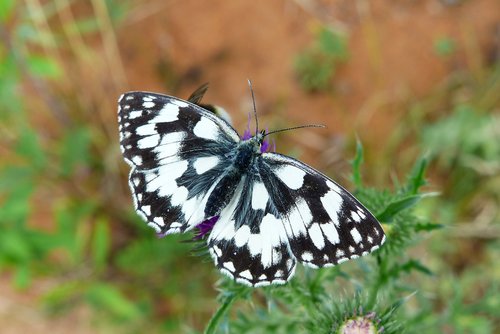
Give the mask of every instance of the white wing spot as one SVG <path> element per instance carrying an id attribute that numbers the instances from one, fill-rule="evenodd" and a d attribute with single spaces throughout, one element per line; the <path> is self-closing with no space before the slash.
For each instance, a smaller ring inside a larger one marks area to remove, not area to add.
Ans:
<path id="1" fill-rule="evenodd" d="M 158 190 L 158 196 L 166 196 L 173 195 L 179 188 L 175 180 L 181 176 L 187 170 L 188 164 L 187 160 L 182 160 L 177 162 L 168 164 L 163 166 L 158 169 L 158 176 L 154 178 L 147 182 L 146 189 L 149 192 L 154 192 Z"/>
<path id="2" fill-rule="evenodd" d="M 179 111 L 179 107 L 171 103 L 167 104 L 161 109 L 156 117 L 149 122 L 151 123 L 165 123 L 172 122 L 178 120 Z"/>
<path id="3" fill-rule="evenodd" d="M 313 260 L 313 254 L 310 252 L 303 252 L 301 256 L 302 260 L 308 262 L 309 262 Z"/>
<path id="4" fill-rule="evenodd" d="M 212 156 L 210 157 L 203 157 L 197 158 L 193 164 L 193 166 L 195 169 L 197 174 L 200 175 L 211 169 L 217 165 L 220 159 L 216 156 Z"/>
<path id="5" fill-rule="evenodd" d="M 337 249 L 335 256 L 338 258 L 340 258 L 345 255 L 344 251 L 340 249 Z"/>
<path id="6" fill-rule="evenodd" d="M 174 206 L 178 206 L 183 204 L 186 200 L 188 196 L 189 191 L 188 190 L 186 187 L 179 187 L 174 193 L 171 198 L 171 204 Z"/>
<path id="7" fill-rule="evenodd" d="M 132 182 L 136 187 L 139 186 L 139 185 L 141 182 L 140 178 L 138 177 L 134 177 L 132 180 Z"/>
<path id="8" fill-rule="evenodd" d="M 338 218 L 338 214 L 341 210 L 341 208 L 343 201 L 342 197 L 336 192 L 332 190 L 332 191 L 327 192 L 320 200 L 325 210 L 328 214 L 335 225 L 338 226 L 339 222 Z"/>
<path id="9" fill-rule="evenodd" d="M 229 271 L 233 273 L 234 271 L 235 273 L 235 268 L 233 262 L 229 262 L 231 261 L 223 263 L 223 267 L 224 267 L 229 270 Z"/>
<path id="10" fill-rule="evenodd" d="M 222 252 L 220 248 L 218 246 L 214 245 L 213 247 L 214 253 L 215 253 L 217 257 L 221 257 L 222 256 Z"/>
<path id="11" fill-rule="evenodd" d="M 239 275 L 240 276 L 249 280 L 253 280 L 253 277 L 248 269 L 247 270 L 240 272 Z"/>
<path id="12" fill-rule="evenodd" d="M 349 250 L 352 254 L 355 250 L 356 249 L 352 246 L 349 246 Z"/>
<path id="13" fill-rule="evenodd" d="M 154 147 L 158 145 L 160 140 L 160 135 L 157 133 L 146 137 L 144 137 L 137 141 L 137 144 L 138 148 L 143 149 L 150 148 Z"/>
<path id="14" fill-rule="evenodd" d="M 324 236 L 319 224 L 317 223 L 313 223 L 309 229 L 308 231 L 311 239 L 316 248 L 320 250 L 324 248 L 325 244 Z"/>
<path id="15" fill-rule="evenodd" d="M 253 184 L 252 195 L 252 199 L 251 201 L 252 209 L 257 210 L 261 209 L 265 210 L 269 197 L 267 190 L 262 182 L 257 182 Z"/>
<path id="16" fill-rule="evenodd" d="M 250 234 L 248 245 L 250 253 L 254 256 L 261 253 L 261 262 L 264 268 L 270 267 L 273 263 L 273 249 L 284 242 L 281 240 L 286 240 L 286 232 L 282 223 L 282 222 L 273 215 L 269 213 L 262 219 L 260 226 L 260 234 Z"/>
<path id="17" fill-rule="evenodd" d="M 133 163 L 137 165 L 141 165 L 143 162 L 142 157 L 140 156 L 135 156 L 131 159 Z"/>
<path id="18" fill-rule="evenodd" d="M 151 214 L 151 206 L 149 205 L 144 205 L 146 206 L 142 206 L 141 209 L 147 216 L 150 216 Z"/>
<path id="19" fill-rule="evenodd" d="M 177 156 L 181 149 L 182 141 L 172 141 L 180 137 L 175 133 L 171 133 L 166 135 L 162 138 L 161 143 L 153 150 L 156 154 L 156 159 L 160 161 L 163 165 L 167 165 L 170 163 L 178 161 L 179 157 Z"/>
<path id="20" fill-rule="evenodd" d="M 172 144 L 176 144 L 181 142 L 184 140 L 185 134 L 184 132 L 172 132 L 162 136 L 162 137 L 160 145 L 161 146 Z"/>
<path id="21" fill-rule="evenodd" d="M 153 108 L 155 105 L 155 103 L 150 101 L 146 102 L 144 102 L 143 105 L 144 108 Z"/>
<path id="22" fill-rule="evenodd" d="M 142 136 L 147 136 L 157 134 L 156 128 L 156 124 L 152 123 L 148 123 L 137 127 L 136 132 L 137 135 Z"/>
<path id="23" fill-rule="evenodd" d="M 304 177 L 306 174 L 305 172 L 297 167 L 290 165 L 286 165 L 275 171 L 275 172 L 278 177 L 291 189 L 296 190 L 302 187 L 304 179 Z"/>
<path id="24" fill-rule="evenodd" d="M 238 247 L 242 247 L 246 244 L 247 244 L 251 234 L 250 229 L 248 225 L 244 225 L 239 228 L 234 237 L 234 241 L 236 246 Z"/>
<path id="25" fill-rule="evenodd" d="M 305 226 L 308 227 L 311 223 L 313 219 L 313 217 L 310 209 L 307 203 L 304 198 L 299 198 L 301 199 L 296 199 L 296 203 L 295 204 Z"/>
<path id="26" fill-rule="evenodd" d="M 308 226 L 312 220 L 312 214 L 307 204 L 303 198 L 299 198 L 301 199 L 296 199 L 295 206 L 291 210 L 288 215 L 288 219 L 291 230 L 288 232 L 294 236 L 306 235 L 307 230 Z"/>
<path id="27" fill-rule="evenodd" d="M 197 123 L 193 129 L 193 133 L 197 136 L 203 138 L 212 140 L 216 140 L 217 139 L 219 134 L 219 130 L 216 124 L 209 119 L 205 117 L 202 117 Z"/>
<path id="28" fill-rule="evenodd" d="M 133 110 L 135 111 L 131 111 L 128 115 L 128 119 L 134 119 L 140 117 L 142 114 L 142 110 Z"/>
<path id="29" fill-rule="evenodd" d="M 343 191 L 340 188 L 340 187 L 330 180 L 327 180 L 326 183 L 328 187 L 339 194 Z"/>
<path id="30" fill-rule="evenodd" d="M 350 232 L 352 237 L 355 242 L 355 243 L 359 244 L 362 240 L 362 237 L 359 232 L 356 228 L 352 228 Z"/>
<path id="31" fill-rule="evenodd" d="M 272 255 L 272 260 L 274 264 L 275 262 L 275 264 L 279 262 L 280 260 L 281 262 L 282 256 L 281 252 L 277 250 L 273 250 Z"/>
<path id="32" fill-rule="evenodd" d="M 156 224 L 163 227 L 164 225 L 165 227 L 164 219 L 161 217 L 155 217 L 153 220 Z"/>
<path id="33" fill-rule="evenodd" d="M 337 229 L 333 223 L 325 223 L 327 224 L 322 224 L 322 230 L 327 239 L 334 245 L 340 243 L 340 240 L 339 235 Z"/>
<path id="34" fill-rule="evenodd" d="M 351 211 L 351 216 L 354 221 L 359 223 L 361 220 L 361 218 L 355 211 Z"/>

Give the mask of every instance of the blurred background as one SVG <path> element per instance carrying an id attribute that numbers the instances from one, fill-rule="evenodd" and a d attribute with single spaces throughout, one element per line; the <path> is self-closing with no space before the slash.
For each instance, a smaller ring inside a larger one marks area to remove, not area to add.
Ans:
<path id="1" fill-rule="evenodd" d="M 415 309 L 429 309 L 427 320 L 441 333 L 500 333 L 500 223 L 499 219 L 500 185 L 500 2 L 493 0 L 340 0 L 214 1 L 0 0 L 0 282 L 0 324 L 2 333 L 200 332 L 217 307 L 215 283 L 221 276 L 210 261 L 193 255 L 188 235 L 160 239 L 135 215 L 127 182 L 128 169 L 119 152 L 116 112 L 118 95 L 130 90 L 146 90 L 187 98 L 201 83 L 211 83 L 203 102 L 221 105 L 231 114 L 236 129 L 242 134 L 253 106 L 247 80 L 253 81 L 260 124 L 272 129 L 315 123 L 327 125 L 327 129 L 305 129 L 275 135 L 277 151 L 297 157 L 324 172 L 352 190 L 350 161 L 355 155 L 357 137 L 364 146 L 363 180 L 366 186 L 389 190 L 403 180 L 419 156 L 430 157 L 427 190 L 441 193 L 418 204 L 418 215 L 445 227 L 423 239 L 410 250 L 434 273 L 413 282 L 422 297 Z M 416 313 L 410 306 L 406 314 Z"/>

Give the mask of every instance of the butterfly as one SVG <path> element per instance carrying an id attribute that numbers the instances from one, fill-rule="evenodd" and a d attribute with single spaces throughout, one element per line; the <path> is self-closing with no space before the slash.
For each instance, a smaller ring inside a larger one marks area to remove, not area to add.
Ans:
<path id="1" fill-rule="evenodd" d="M 201 87 L 186 100 L 171 96 L 139 91 L 125 93 L 119 98 L 118 117 L 121 150 L 125 160 L 131 167 L 129 182 L 136 212 L 161 236 L 187 232 L 196 228 L 204 231 L 199 237 L 205 240 L 211 257 L 219 270 L 237 282 L 254 287 L 286 283 L 294 274 L 297 262 L 313 268 L 333 266 L 369 253 L 379 248 L 385 242 L 385 234 L 379 222 L 353 195 L 322 173 L 295 159 L 269 150 L 265 138 L 270 132 L 256 130 L 255 135 L 240 137 L 224 115 L 210 105 L 201 104 L 201 100 L 208 86 Z"/>

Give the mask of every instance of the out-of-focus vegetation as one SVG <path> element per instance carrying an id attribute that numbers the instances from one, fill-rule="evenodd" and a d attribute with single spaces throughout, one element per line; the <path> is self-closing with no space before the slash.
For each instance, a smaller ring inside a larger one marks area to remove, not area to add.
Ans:
<path id="1" fill-rule="evenodd" d="M 25 295 L 41 281 L 47 282 L 39 295 L 39 306 L 49 322 L 82 307 L 89 310 L 88 318 L 95 328 L 111 332 L 163 331 L 170 332 L 242 333 L 347 333 L 358 325 L 385 333 L 413 332 L 418 333 L 494 333 L 500 331 L 500 267 L 497 260 L 500 254 L 499 204 L 500 200 L 500 67 L 497 59 L 470 71 L 457 70 L 429 96 L 407 104 L 408 112 L 388 137 L 381 165 L 388 168 L 375 172 L 387 174 L 395 156 L 411 161 L 406 170 L 397 172 L 408 176 L 378 189 L 367 188 L 360 177 L 371 167 L 360 164 L 363 156 L 360 143 L 357 147 L 352 172 L 356 195 L 379 217 L 388 235 L 387 244 L 373 255 L 332 268 L 317 270 L 300 268 L 295 279 L 286 286 L 252 289 L 221 279 L 210 261 L 192 257 L 190 236 L 172 236 L 159 241 L 133 211 L 126 183 L 127 171 L 119 151 L 115 111 L 116 97 L 128 87 L 114 34 L 130 11 L 130 2 L 93 0 L 89 16 L 72 17 L 68 1 L 59 0 L 42 4 L 28 0 L 25 8 L 14 1 L 0 1 L 0 138 L 0 272 L 8 278 L 11 289 Z M 325 27 L 321 28 L 310 46 L 294 57 L 297 78 L 305 90 L 327 91 L 334 79 L 337 67 L 348 61 L 347 37 Z M 444 61 L 451 61 L 461 47 L 453 38 L 437 37 L 433 52 Z M 89 46 L 89 40 L 101 38 L 103 53 Z M 426 177 L 432 177 L 432 185 L 425 182 Z"/>
<path id="2" fill-rule="evenodd" d="M 337 67 L 348 58 L 348 51 L 346 39 L 343 35 L 325 27 L 320 27 L 317 32 L 315 39 L 311 46 L 308 47 L 297 55 L 295 61 L 295 68 L 300 82 L 303 88 L 308 91 L 317 91 L 326 90 L 331 87 L 332 80 L 335 74 Z"/>

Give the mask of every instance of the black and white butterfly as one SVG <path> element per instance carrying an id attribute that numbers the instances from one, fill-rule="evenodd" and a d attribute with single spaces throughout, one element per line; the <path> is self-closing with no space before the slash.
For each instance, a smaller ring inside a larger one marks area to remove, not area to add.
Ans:
<path id="1" fill-rule="evenodd" d="M 374 216 L 347 191 L 322 173 L 303 163 L 290 157 L 261 149 L 267 132 L 257 130 L 255 135 L 242 139 L 226 120 L 217 116 L 200 102 L 207 86 L 203 86 L 186 101 L 175 97 L 146 92 L 130 92 L 120 96 L 118 114 L 121 150 L 127 163 L 132 167 L 129 178 L 136 211 L 160 235 L 186 232 L 196 228 L 205 229 L 207 246 L 216 266 L 223 273 L 240 283 L 253 286 L 285 283 L 293 276 L 297 262 L 316 268 L 336 265 L 369 253 L 380 247 L 385 241 L 384 231 Z"/>

